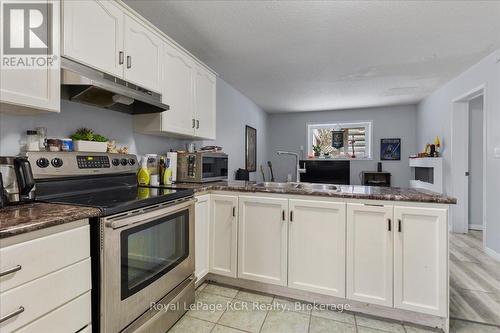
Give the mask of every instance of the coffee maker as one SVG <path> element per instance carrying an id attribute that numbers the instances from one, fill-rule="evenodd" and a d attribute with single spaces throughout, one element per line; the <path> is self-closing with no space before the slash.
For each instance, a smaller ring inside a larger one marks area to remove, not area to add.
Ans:
<path id="1" fill-rule="evenodd" d="M 35 198 L 35 183 L 30 164 L 26 157 L 6 157 L 0 156 L 0 175 L 1 179 L 0 184 L 0 206 L 11 204 L 27 202 L 33 201 Z"/>

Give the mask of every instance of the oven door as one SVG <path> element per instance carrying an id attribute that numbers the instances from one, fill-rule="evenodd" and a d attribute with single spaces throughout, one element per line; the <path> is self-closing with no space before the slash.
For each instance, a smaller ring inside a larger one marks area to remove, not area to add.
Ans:
<path id="1" fill-rule="evenodd" d="M 134 320 L 149 309 L 152 303 L 157 301 L 194 273 L 194 198 L 189 199 L 165 205 L 153 206 L 131 212 L 127 214 L 120 214 L 103 219 L 103 243 L 101 249 L 101 313 L 102 317 L 101 332 L 119 332 Z"/>
<path id="2" fill-rule="evenodd" d="M 202 154 L 202 166 L 201 181 L 204 182 L 214 181 L 221 180 L 227 180 L 228 176 L 228 159 L 227 155 L 213 154 L 205 153 L 207 154 Z"/>

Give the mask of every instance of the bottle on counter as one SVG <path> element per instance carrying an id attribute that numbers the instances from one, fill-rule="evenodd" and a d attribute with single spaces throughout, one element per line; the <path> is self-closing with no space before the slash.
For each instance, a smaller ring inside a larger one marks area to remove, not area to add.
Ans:
<path id="1" fill-rule="evenodd" d="M 172 169 L 171 162 L 170 158 L 167 157 L 165 165 L 165 169 L 163 179 L 165 185 L 172 185 Z"/>
<path id="2" fill-rule="evenodd" d="M 141 185 L 146 186 L 150 184 L 150 174 L 148 168 L 147 162 L 147 158 L 143 157 L 141 161 L 141 166 L 138 172 L 137 177 L 138 184 Z"/>
<path id="3" fill-rule="evenodd" d="M 164 177 L 165 171 L 165 157 L 163 156 L 161 156 L 159 160 L 158 172 L 159 176 L 159 184 L 161 185 L 165 185 Z"/>

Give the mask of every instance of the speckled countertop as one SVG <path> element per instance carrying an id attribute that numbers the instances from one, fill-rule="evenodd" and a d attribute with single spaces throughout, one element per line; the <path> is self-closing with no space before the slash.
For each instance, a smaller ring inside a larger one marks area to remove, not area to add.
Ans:
<path id="1" fill-rule="evenodd" d="M 100 215 L 101 211 L 96 208 L 60 204 L 40 203 L 32 203 L 5 207 L 0 210 L 0 239 L 53 226 Z"/>
<path id="2" fill-rule="evenodd" d="M 265 193 L 291 194 L 321 196 L 356 199 L 380 200 L 418 202 L 447 204 L 456 204 L 456 199 L 454 198 L 428 191 L 409 188 L 385 187 L 350 185 L 342 185 L 338 186 L 340 190 L 335 191 L 329 190 L 317 190 L 289 188 L 268 188 L 256 186 L 256 182 L 234 181 L 228 181 L 226 182 L 217 182 L 201 184 L 191 183 L 177 183 L 169 186 L 180 188 L 192 188 L 195 192 L 218 191 L 233 191 L 242 192 Z"/>

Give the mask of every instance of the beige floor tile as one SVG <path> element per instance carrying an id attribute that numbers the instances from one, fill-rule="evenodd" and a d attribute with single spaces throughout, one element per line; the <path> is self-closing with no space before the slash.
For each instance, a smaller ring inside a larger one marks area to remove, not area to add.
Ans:
<path id="1" fill-rule="evenodd" d="M 488 326 L 486 325 L 473 323 L 460 320 L 455 320 L 451 319 L 450 322 L 450 333 L 500 333 L 500 328 L 492 326 Z"/>
<path id="2" fill-rule="evenodd" d="M 209 293 L 218 295 L 231 298 L 234 298 L 237 293 L 238 293 L 238 289 L 212 284 L 208 284 L 204 289 L 203 291 Z"/>
<path id="3" fill-rule="evenodd" d="M 237 299 L 245 301 L 252 302 L 267 304 L 272 304 L 273 298 L 273 296 L 262 294 L 252 292 L 244 291 L 238 291 L 238 292 L 235 297 Z"/>
<path id="4" fill-rule="evenodd" d="M 220 324 L 234 328 L 250 332 L 257 333 L 260 329 L 268 311 L 263 311 L 255 308 L 251 302 L 242 301 L 238 300 L 233 300 L 231 305 L 222 316 L 218 322 Z"/>
<path id="5" fill-rule="evenodd" d="M 206 320 L 212 322 L 217 322 L 220 318 L 226 309 L 228 305 L 232 299 L 227 297 L 222 296 L 208 293 L 202 291 L 197 295 L 195 304 L 193 305 L 197 308 L 192 309 L 187 312 L 187 316 L 194 317 L 199 319 Z"/>
<path id="6" fill-rule="evenodd" d="M 243 331 L 232 328 L 220 325 L 215 325 L 215 326 L 211 333 L 246 333 Z M 190 332 L 186 332 L 184 333 L 188 333 Z"/>
<path id="7" fill-rule="evenodd" d="M 310 316 L 296 312 L 290 311 L 269 311 L 267 316 L 262 327 L 261 333 L 308 333 L 309 321 Z"/>
<path id="8" fill-rule="evenodd" d="M 300 302 L 300 301 L 275 297 L 273 300 L 273 304 L 274 308 L 278 311 L 291 311 L 298 312 L 300 313 L 309 315 L 311 313 L 311 309 L 312 305 L 308 303 Z"/>
<path id="9" fill-rule="evenodd" d="M 309 333 L 329 333 L 333 332 L 338 333 L 355 333 L 356 329 L 355 325 L 350 324 L 328 319 L 317 317 L 312 316 L 310 320 L 311 320 L 309 329 Z"/>
<path id="10" fill-rule="evenodd" d="M 212 330 L 215 325 L 216 324 L 212 323 L 192 317 L 184 316 L 167 332 L 170 333 L 187 333 L 185 332 L 194 333 L 208 333 Z"/>
<path id="11" fill-rule="evenodd" d="M 383 331 L 376 329 L 368 327 L 358 326 L 357 328 L 357 332 L 360 333 L 388 333 L 385 331 Z"/>
<path id="12" fill-rule="evenodd" d="M 338 321 L 350 324 L 355 324 L 354 315 L 350 313 L 334 311 L 326 310 L 313 309 L 312 313 L 312 316 L 324 318 Z"/>
<path id="13" fill-rule="evenodd" d="M 387 321 L 361 316 L 356 315 L 356 321 L 358 326 L 368 327 L 388 332 L 405 333 L 404 328 L 401 324 L 394 322 Z"/>
<path id="14" fill-rule="evenodd" d="M 409 325 L 404 325 L 406 332 L 407 333 L 431 333 L 442 332 L 442 331 L 435 329 L 427 328 L 429 329 L 422 328 Z"/>

